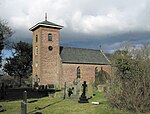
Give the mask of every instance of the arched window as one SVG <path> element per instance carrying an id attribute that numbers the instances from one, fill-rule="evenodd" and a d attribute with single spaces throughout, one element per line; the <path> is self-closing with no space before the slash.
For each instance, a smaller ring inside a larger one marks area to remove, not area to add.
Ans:
<path id="1" fill-rule="evenodd" d="M 48 35 L 48 41 L 52 41 L 52 34 L 50 32 Z"/>
<path id="2" fill-rule="evenodd" d="M 96 66 L 95 71 L 95 75 L 97 78 L 98 74 L 98 68 Z"/>
<path id="3" fill-rule="evenodd" d="M 36 55 L 38 55 L 38 47 L 36 45 L 35 54 Z"/>
<path id="4" fill-rule="evenodd" d="M 77 67 L 77 78 L 80 78 L 80 67 Z"/>
<path id="5" fill-rule="evenodd" d="M 38 67 L 38 57 L 36 57 L 35 60 L 35 67 Z"/>
<path id="6" fill-rule="evenodd" d="M 38 35 L 36 35 L 36 42 L 38 42 Z"/>

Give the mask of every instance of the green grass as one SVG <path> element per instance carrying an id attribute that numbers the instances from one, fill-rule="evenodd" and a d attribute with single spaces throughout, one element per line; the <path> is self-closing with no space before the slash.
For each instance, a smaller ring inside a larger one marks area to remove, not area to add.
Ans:
<path id="1" fill-rule="evenodd" d="M 96 92 L 96 96 L 88 101 L 90 101 L 90 102 L 94 101 L 98 101 L 104 103 L 99 105 L 94 105 L 90 103 L 83 104 L 79 104 L 79 103 L 74 101 L 70 99 L 61 100 L 63 99 L 61 98 L 57 98 L 47 97 L 36 99 L 37 100 L 39 101 L 33 103 L 29 103 L 28 106 L 28 113 L 30 114 L 34 114 L 36 112 L 42 112 L 42 114 L 133 114 L 128 112 L 118 110 L 116 109 L 112 109 L 108 104 L 106 99 L 104 98 L 103 93 Z M 1 104 L 7 111 L 1 113 L 4 114 L 20 114 L 21 101 L 19 99 L 18 101 L 4 102 L 0 102 L 0 106 Z M 34 108 L 39 106 L 40 110 Z M 35 100 L 35 99 L 28 99 L 28 101 Z"/>

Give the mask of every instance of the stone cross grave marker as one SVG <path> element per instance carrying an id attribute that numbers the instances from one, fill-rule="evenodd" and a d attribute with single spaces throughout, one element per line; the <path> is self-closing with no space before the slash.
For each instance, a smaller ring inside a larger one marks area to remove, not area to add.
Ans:
<path id="1" fill-rule="evenodd" d="M 86 93 L 86 91 L 87 85 L 85 80 L 83 84 L 82 83 L 83 89 L 83 91 L 82 96 L 85 97 Z"/>
<path id="2" fill-rule="evenodd" d="M 21 114 L 27 114 L 27 91 L 24 91 L 23 96 L 23 102 L 21 102 Z"/>
<path id="3" fill-rule="evenodd" d="M 89 103 L 87 98 L 86 95 L 86 91 L 87 85 L 85 80 L 83 84 L 82 83 L 83 89 L 83 91 L 80 97 L 78 102 L 81 103 Z"/>

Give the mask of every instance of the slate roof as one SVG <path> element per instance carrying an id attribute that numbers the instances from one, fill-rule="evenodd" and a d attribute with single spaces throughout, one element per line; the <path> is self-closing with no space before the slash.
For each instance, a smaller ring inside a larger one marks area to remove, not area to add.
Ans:
<path id="1" fill-rule="evenodd" d="M 60 50 L 60 55 L 63 63 L 68 63 L 83 64 L 98 64 L 109 65 L 111 64 L 109 60 L 107 58 L 102 51 L 98 50 L 90 49 L 77 48 L 67 47 L 61 47 Z"/>
<path id="2" fill-rule="evenodd" d="M 48 27 L 52 28 L 61 29 L 63 28 L 63 26 L 50 22 L 46 20 L 41 22 L 40 22 L 35 25 L 28 30 L 31 30 L 32 31 L 39 27 L 43 26 L 44 27 Z"/>

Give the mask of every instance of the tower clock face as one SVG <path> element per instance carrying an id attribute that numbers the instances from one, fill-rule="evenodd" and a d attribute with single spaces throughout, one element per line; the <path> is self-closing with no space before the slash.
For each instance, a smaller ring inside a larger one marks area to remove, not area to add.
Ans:
<path id="1" fill-rule="evenodd" d="M 52 48 L 54 47 L 50 46 L 48 47 L 49 51 L 52 51 L 54 49 Z"/>

